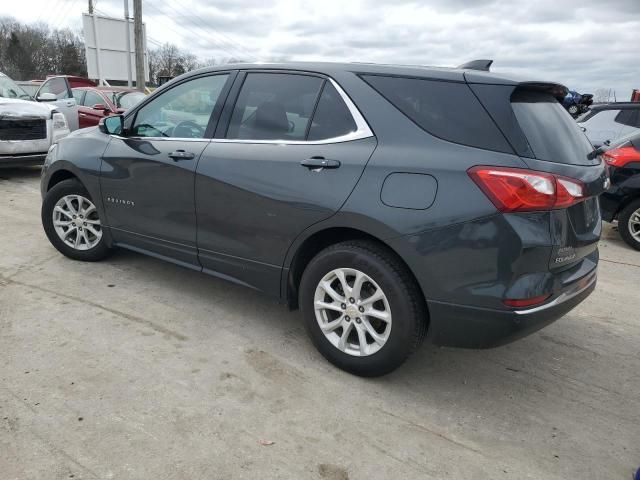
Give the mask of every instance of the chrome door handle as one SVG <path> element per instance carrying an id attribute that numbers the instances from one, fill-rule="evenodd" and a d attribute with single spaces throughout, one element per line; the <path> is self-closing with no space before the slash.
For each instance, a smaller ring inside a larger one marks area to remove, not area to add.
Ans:
<path id="1" fill-rule="evenodd" d="M 341 164 L 338 160 L 329 159 L 319 156 L 315 156 L 301 161 L 300 164 L 305 167 L 311 170 L 325 169 L 332 169 L 339 168 Z"/>
<path id="2" fill-rule="evenodd" d="M 170 153 L 167 155 L 175 161 L 186 160 L 190 160 L 194 158 L 195 154 L 191 152 L 187 152 L 183 150 L 177 150 L 175 151 Z"/>

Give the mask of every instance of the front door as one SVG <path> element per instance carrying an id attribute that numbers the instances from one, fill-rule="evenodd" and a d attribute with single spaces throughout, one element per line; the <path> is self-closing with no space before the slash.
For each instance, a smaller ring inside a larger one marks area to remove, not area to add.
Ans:
<path id="1" fill-rule="evenodd" d="M 281 269 L 288 249 L 296 237 L 309 226 L 333 215 L 340 207 L 353 189 L 376 145 L 376 141 L 363 118 L 348 98 L 332 81 L 319 76 L 300 74 L 257 72 L 239 76 L 237 83 L 244 81 L 236 101 L 224 108 L 231 114 L 226 132 L 216 132 L 216 138 L 206 148 L 199 162 L 196 178 L 196 194 L 199 258 L 204 269 L 254 287 L 271 294 L 278 295 Z"/>
<path id="2" fill-rule="evenodd" d="M 107 220 L 116 242 L 135 249 L 139 249 L 186 265 L 199 267 L 196 250 L 196 223 L 194 197 L 194 172 L 201 154 L 209 142 L 212 130 L 223 101 L 221 93 L 229 79 L 229 73 L 192 78 L 173 86 L 145 103 L 127 119 L 124 137 L 114 136 L 103 155 L 100 182 Z"/>
<path id="3" fill-rule="evenodd" d="M 86 93 L 79 106 L 79 128 L 85 128 L 98 125 L 101 118 L 102 118 L 108 114 L 104 111 L 107 107 L 106 101 L 104 99 L 99 93 L 91 90 L 86 90 Z"/>

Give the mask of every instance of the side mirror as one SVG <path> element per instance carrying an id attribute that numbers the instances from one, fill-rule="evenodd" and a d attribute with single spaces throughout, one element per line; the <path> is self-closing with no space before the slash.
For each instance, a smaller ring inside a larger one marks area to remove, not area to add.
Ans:
<path id="1" fill-rule="evenodd" d="M 99 122 L 99 130 L 105 134 L 116 135 L 122 135 L 124 128 L 124 117 L 121 115 L 111 115 L 113 116 L 103 117 Z"/>
<path id="2" fill-rule="evenodd" d="M 37 101 L 46 102 L 58 100 L 55 94 L 51 93 L 42 93 L 37 97 Z"/>
<path id="3" fill-rule="evenodd" d="M 108 107 L 104 104 L 96 104 L 92 106 L 92 109 L 96 110 L 100 110 L 106 112 L 104 113 L 109 112 L 111 111 L 109 107 Z"/>

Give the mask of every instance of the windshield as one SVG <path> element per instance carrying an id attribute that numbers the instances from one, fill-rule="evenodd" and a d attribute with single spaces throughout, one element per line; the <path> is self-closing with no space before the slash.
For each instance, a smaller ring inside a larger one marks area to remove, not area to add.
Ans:
<path id="1" fill-rule="evenodd" d="M 114 92 L 112 96 L 112 101 L 116 106 L 117 108 L 121 108 L 127 110 L 131 108 L 141 101 L 146 96 L 143 92 L 134 91 L 132 92 Z"/>
<path id="2" fill-rule="evenodd" d="M 12 80 L 8 77 L 0 74 L 0 97 L 9 98 L 15 98 L 27 100 L 32 100 L 31 96 L 28 94 L 21 88 Z"/>

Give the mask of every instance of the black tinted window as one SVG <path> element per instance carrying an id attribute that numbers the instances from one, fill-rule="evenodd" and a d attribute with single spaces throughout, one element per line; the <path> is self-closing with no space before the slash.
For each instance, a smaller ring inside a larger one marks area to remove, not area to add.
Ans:
<path id="1" fill-rule="evenodd" d="M 512 153 L 512 150 L 501 133 L 465 83 L 460 83 L 428 80 L 400 77 L 376 76 L 367 75 L 362 78 L 397 108 L 424 130 L 442 139 L 466 145 L 487 149 Z"/>
<path id="2" fill-rule="evenodd" d="M 624 109 L 619 112 L 616 116 L 614 120 L 617 123 L 628 126 L 635 127 L 637 126 L 637 110 L 633 109 Z"/>
<path id="3" fill-rule="evenodd" d="M 324 79 L 312 76 L 291 74 L 248 73 L 236 102 L 226 137 L 230 139 L 275 140 L 305 140 L 310 119 Z"/>
<path id="4" fill-rule="evenodd" d="M 357 130 L 356 124 L 347 106 L 344 102 L 336 89 L 330 82 L 326 82 L 319 100 L 316 109 L 310 129 L 308 137 L 309 140 L 319 140 L 340 137 L 348 134 Z"/>
<path id="5" fill-rule="evenodd" d="M 593 148 L 577 124 L 568 113 L 552 95 L 541 92 L 523 91 L 516 91 L 511 97 L 512 108 L 518 123 L 527 140 L 535 158 L 542 160 L 570 164 L 586 164 L 590 163 L 587 157 Z"/>

